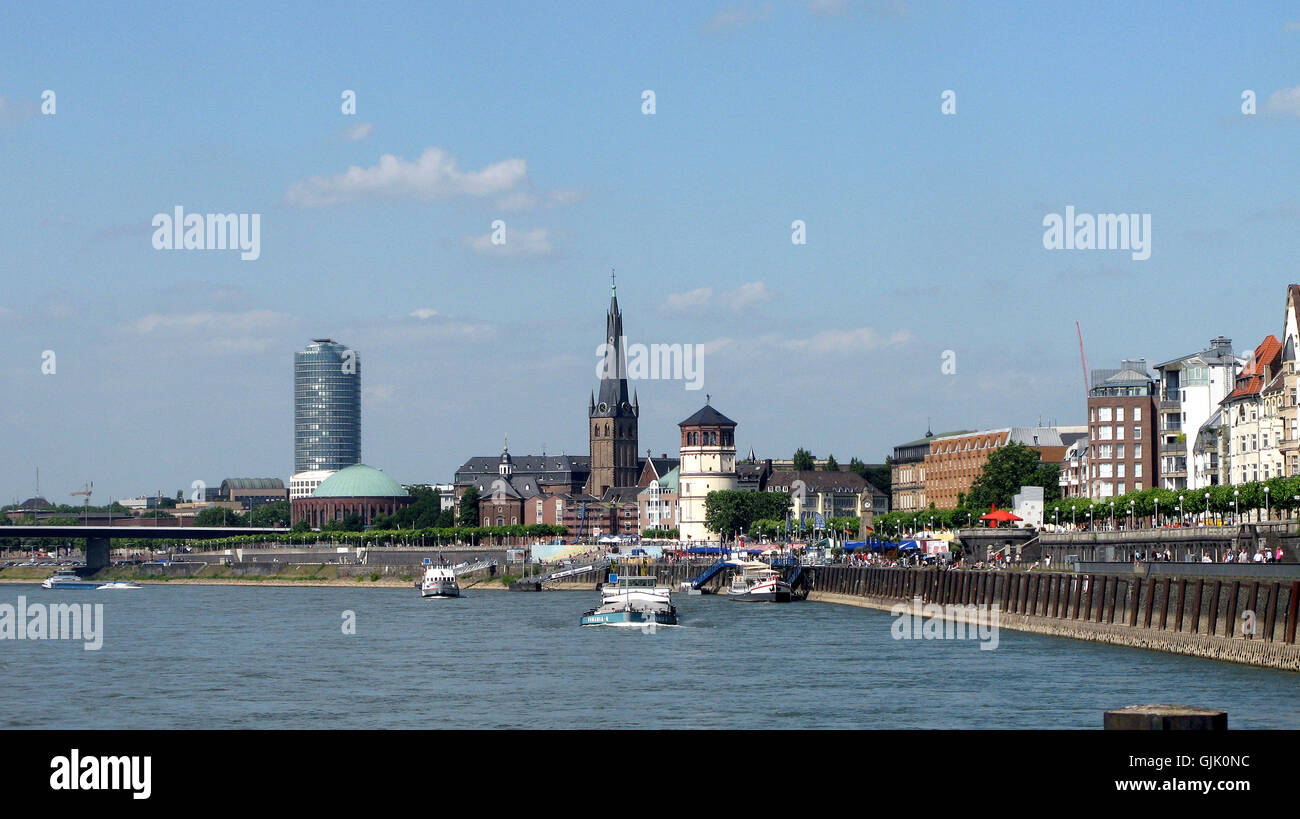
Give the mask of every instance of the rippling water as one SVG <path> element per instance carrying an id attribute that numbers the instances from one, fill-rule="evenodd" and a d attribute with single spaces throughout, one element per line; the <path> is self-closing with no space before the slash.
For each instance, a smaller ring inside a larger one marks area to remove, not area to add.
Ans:
<path id="1" fill-rule="evenodd" d="M 710 596 L 675 596 L 683 625 L 655 632 L 577 626 L 581 612 L 597 602 L 596 592 L 468 592 L 459 600 L 422 600 L 414 589 L 288 588 L 155 585 L 129 592 L 46 591 L 34 585 L 0 586 L 0 603 L 103 602 L 105 625 L 104 648 L 85 652 L 80 642 L 0 640 L 0 725 L 12 728 L 521 728 L 636 727 L 659 728 L 1099 728 L 1104 709 L 1140 703 L 1172 702 L 1224 709 L 1233 728 L 1300 728 L 1293 698 L 1300 690 L 1299 674 L 1002 630 L 999 648 L 983 652 L 976 641 L 894 641 L 888 613 L 828 604 L 744 604 Z M 343 611 L 356 612 L 356 635 L 342 633 Z"/>

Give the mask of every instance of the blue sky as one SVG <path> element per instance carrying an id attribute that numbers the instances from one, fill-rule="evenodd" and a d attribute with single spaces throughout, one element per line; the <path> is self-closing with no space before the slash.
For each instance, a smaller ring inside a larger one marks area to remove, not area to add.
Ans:
<path id="1" fill-rule="evenodd" d="M 128 12 L 82 4 L 14 5 L 0 34 L 0 369 L 5 387 L 0 501 L 30 497 L 39 466 L 42 493 L 54 501 L 94 479 L 97 502 L 235 476 L 288 476 L 292 466 L 292 354 L 312 337 L 329 335 L 359 350 L 363 375 L 363 459 L 405 482 L 446 481 L 467 456 L 497 452 L 506 433 L 515 452 L 586 453 L 585 414 L 608 297 L 608 269 L 616 267 L 629 342 L 706 344 L 704 390 L 688 392 L 681 381 L 640 382 L 642 449 L 675 450 L 677 423 L 713 395 L 713 404 L 739 422 L 738 443 L 764 457 L 786 457 L 796 446 L 879 462 L 894 444 L 939 429 L 1082 422 L 1084 406 L 1074 320 L 1082 322 L 1090 367 L 1117 366 L 1121 357 L 1173 358 L 1227 334 L 1242 353 L 1279 327 L 1300 244 L 1296 150 L 1300 121 L 1300 10 L 1289 4 L 993 4 L 816 0 L 810 3 L 504 4 L 361 3 L 140 5 Z M 180 204 L 189 213 L 261 213 L 261 257 L 250 262 L 229 251 L 155 251 L 150 220 Z M 1042 217 L 1070 205 L 1083 212 L 1151 213 L 1152 253 L 1044 250 Z M 495 219 L 508 225 L 504 249 L 487 241 Z M 956 91 L 956 116 L 939 112 L 943 90 Z M 1242 115 L 1242 90 L 1255 91 L 1259 113 Z M 807 245 L 790 243 L 794 219 L 807 223 Z M 356 91 L 357 115 L 341 114 L 343 90 Z M 39 113 L 44 89 L 56 92 L 56 114 Z M 43 350 L 56 352 L 56 374 L 41 373 Z M 956 353 L 956 374 L 940 373 L 944 350 Z M 641 113 L 645 89 L 655 91 L 656 113 Z"/>

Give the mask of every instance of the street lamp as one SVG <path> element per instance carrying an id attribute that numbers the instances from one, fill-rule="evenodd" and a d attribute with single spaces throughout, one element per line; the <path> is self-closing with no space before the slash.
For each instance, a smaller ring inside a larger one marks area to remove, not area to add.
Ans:
<path id="1" fill-rule="evenodd" d="M 1266 502 L 1266 520 L 1271 519 L 1271 508 L 1269 503 L 1270 495 L 1270 486 L 1265 485 L 1263 489 L 1265 494 Z"/>
<path id="2" fill-rule="evenodd" d="M 1239 518 L 1239 490 L 1234 490 L 1234 525 L 1239 525 L 1238 516 Z"/>
<path id="3" fill-rule="evenodd" d="M 1159 501 L 1158 497 L 1154 497 L 1155 514 L 1154 517 L 1154 528 L 1160 528 L 1159 515 Z"/>
<path id="4" fill-rule="evenodd" d="M 1204 494 L 1205 504 L 1204 520 L 1206 525 L 1208 525 L 1210 521 L 1209 513 L 1210 509 L 1210 494 L 1208 491 Z"/>
<path id="5" fill-rule="evenodd" d="M 1184 523 L 1183 516 L 1184 515 L 1183 506 L 1184 497 L 1181 493 L 1178 497 L 1179 503 L 1179 524 L 1181 525 Z"/>
<path id="6" fill-rule="evenodd" d="M 1091 507 L 1088 509 L 1089 525 L 1089 531 L 1093 531 L 1093 510 Z"/>
<path id="7" fill-rule="evenodd" d="M 1111 520 L 1111 530 L 1113 531 L 1115 527 L 1114 516 L 1114 500 L 1109 501 Z"/>
<path id="8" fill-rule="evenodd" d="M 1077 506 L 1072 505 L 1071 514 L 1072 512 L 1072 527 L 1077 528 L 1076 516 L 1077 510 Z"/>
<path id="9" fill-rule="evenodd" d="M 1136 528 L 1135 511 L 1135 500 L 1130 500 L 1130 529 Z"/>

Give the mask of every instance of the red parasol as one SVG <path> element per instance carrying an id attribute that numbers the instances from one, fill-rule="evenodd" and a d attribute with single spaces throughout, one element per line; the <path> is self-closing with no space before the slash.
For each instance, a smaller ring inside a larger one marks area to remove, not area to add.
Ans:
<path id="1" fill-rule="evenodd" d="M 996 528 L 1000 522 L 1004 522 L 1019 521 L 1024 519 L 1006 510 L 998 510 L 995 504 L 991 508 L 990 512 L 982 515 L 980 519 L 990 521 L 992 526 Z"/>

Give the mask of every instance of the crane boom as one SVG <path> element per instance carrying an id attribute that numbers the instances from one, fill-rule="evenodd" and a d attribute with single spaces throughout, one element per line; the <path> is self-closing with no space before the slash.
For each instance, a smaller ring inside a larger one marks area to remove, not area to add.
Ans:
<path id="1" fill-rule="evenodd" d="M 1083 381 L 1085 389 L 1085 402 L 1089 395 L 1090 391 L 1086 361 L 1080 323 L 1076 319 L 1076 327 L 1080 352 L 1082 369 L 1083 369 Z"/>

